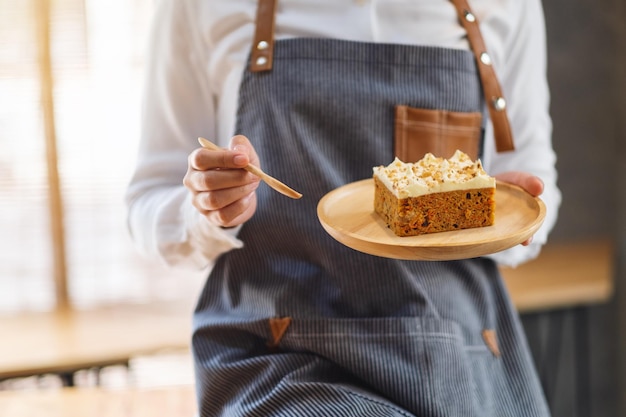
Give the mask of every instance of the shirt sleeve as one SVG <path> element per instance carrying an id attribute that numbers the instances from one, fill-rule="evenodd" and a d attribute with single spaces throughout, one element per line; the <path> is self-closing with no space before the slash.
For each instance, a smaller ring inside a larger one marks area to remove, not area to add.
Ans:
<path id="1" fill-rule="evenodd" d="M 547 79 L 547 51 L 543 10 L 539 0 L 526 0 L 522 2 L 511 2 L 513 10 L 509 10 L 509 15 L 518 16 L 517 22 L 505 38 L 504 50 L 506 55 L 496 68 L 507 102 L 507 108 L 515 143 L 515 152 L 495 153 L 493 140 L 485 142 L 485 167 L 492 176 L 505 171 L 522 171 L 531 173 L 541 178 L 544 183 L 544 191 L 541 197 L 547 208 L 544 223 L 534 236 L 532 243 L 528 246 L 519 245 L 491 256 L 497 263 L 513 267 L 536 257 L 539 253 L 556 221 L 561 200 L 561 195 L 557 185 L 556 156 L 552 146 L 552 125 L 549 109 L 550 94 Z"/>
<path id="2" fill-rule="evenodd" d="M 142 113 L 142 129 L 136 169 L 127 190 L 128 226 L 132 237 L 141 252 L 168 265 L 201 269 L 209 266 L 218 255 L 243 245 L 236 237 L 237 229 L 222 229 L 209 223 L 191 204 L 191 193 L 181 184 L 187 169 L 188 156 L 197 146 L 197 136 L 213 137 L 215 133 L 215 105 L 204 68 L 208 48 L 195 30 L 191 2 L 174 0 L 160 0 L 156 8 L 148 45 Z"/>

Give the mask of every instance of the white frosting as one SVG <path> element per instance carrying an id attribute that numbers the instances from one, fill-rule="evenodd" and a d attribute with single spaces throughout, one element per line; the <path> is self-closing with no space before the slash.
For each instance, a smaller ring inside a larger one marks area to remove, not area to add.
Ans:
<path id="1" fill-rule="evenodd" d="M 469 156 L 458 149 L 450 159 L 439 158 L 430 153 L 426 154 L 423 159 L 415 163 L 405 163 L 397 158 L 388 166 L 373 167 L 374 175 L 399 198 L 417 197 L 426 194 L 461 190 L 485 188 L 495 188 L 496 180 L 485 172 L 480 160 L 472 161 Z"/>

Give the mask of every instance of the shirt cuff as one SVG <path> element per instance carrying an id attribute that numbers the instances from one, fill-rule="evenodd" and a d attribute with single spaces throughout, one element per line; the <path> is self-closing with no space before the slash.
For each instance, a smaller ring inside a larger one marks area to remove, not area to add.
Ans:
<path id="1" fill-rule="evenodd" d="M 211 266 L 214 260 L 221 255 L 231 250 L 243 247 L 243 242 L 236 237 L 242 226 L 226 229 L 213 224 L 194 207 L 191 203 L 191 196 L 189 195 L 186 200 L 182 210 L 187 231 L 187 239 L 189 252 L 187 256 L 189 262 L 193 267 L 203 269 Z"/>
<path id="2" fill-rule="evenodd" d="M 513 247 L 497 253 L 491 254 L 486 257 L 491 259 L 501 266 L 505 266 L 513 268 L 518 266 L 537 257 L 540 254 L 543 243 L 536 242 L 534 237 L 533 241 L 530 245 L 524 246 L 520 244 Z"/>

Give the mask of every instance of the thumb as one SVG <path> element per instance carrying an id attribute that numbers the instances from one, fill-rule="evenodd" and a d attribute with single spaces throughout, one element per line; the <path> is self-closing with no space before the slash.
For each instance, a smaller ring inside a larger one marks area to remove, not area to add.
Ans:
<path id="1" fill-rule="evenodd" d="M 234 151 L 240 153 L 241 155 L 235 157 L 235 162 L 244 166 L 250 163 L 254 165 L 259 166 L 259 159 L 257 154 L 253 146 L 247 137 L 243 135 L 237 135 L 232 137 L 230 141 L 229 148 Z"/>

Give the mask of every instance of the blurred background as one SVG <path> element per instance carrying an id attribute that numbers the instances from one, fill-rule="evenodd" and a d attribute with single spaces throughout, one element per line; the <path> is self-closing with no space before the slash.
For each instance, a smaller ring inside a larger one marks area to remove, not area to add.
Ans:
<path id="1" fill-rule="evenodd" d="M 2 213 L 0 220 L 0 311 L 31 310 L 52 310 L 55 306 L 54 280 L 50 272 L 56 270 L 54 245 L 60 245 L 63 238 L 68 294 L 74 307 L 82 308 L 113 301 L 146 301 L 157 298 L 180 296 L 197 283 L 196 277 L 177 272 L 174 280 L 171 272 L 142 260 L 132 248 L 125 223 L 124 191 L 134 165 L 139 132 L 140 97 L 145 43 L 153 6 L 153 0 L 52 0 L 49 14 L 51 66 L 53 101 L 42 106 L 42 69 L 38 57 L 42 49 L 37 24 L 37 0 L 0 0 L 0 206 Z M 48 174 L 47 150 L 50 146 L 46 134 L 54 134 L 56 141 L 56 159 L 62 207 L 63 236 L 51 229 L 50 208 L 51 179 Z M 53 115 L 45 113 L 52 104 Z"/>
<path id="2" fill-rule="evenodd" d="M 146 386 L 193 383 L 188 348 L 191 309 L 205 273 L 172 271 L 143 259 L 132 246 L 125 226 L 124 192 L 135 162 L 146 37 L 155 1 L 149 0 L 0 0 L 0 341 L 0 357 L 0 391 L 86 385 Z M 626 25 L 626 6 L 622 0 L 555 0 L 544 3 L 547 24 L 554 135 L 563 200 L 560 218 L 548 247 L 538 261 L 517 270 L 503 271 L 522 316 L 536 364 L 554 416 L 626 416 Z M 31 349 L 21 349 L 19 337 L 32 338 Z M 82 344 L 94 356 L 82 358 Z"/>
<path id="3" fill-rule="evenodd" d="M 146 39 L 154 6 L 153 0 L 0 0 L 0 342 L 0 390 L 58 387 L 65 385 L 146 386 L 192 383 L 192 371 L 187 347 L 190 336 L 190 315 L 204 272 L 170 271 L 141 257 L 131 244 L 125 221 L 124 191 L 134 165 L 139 133 L 140 96 Z"/>

